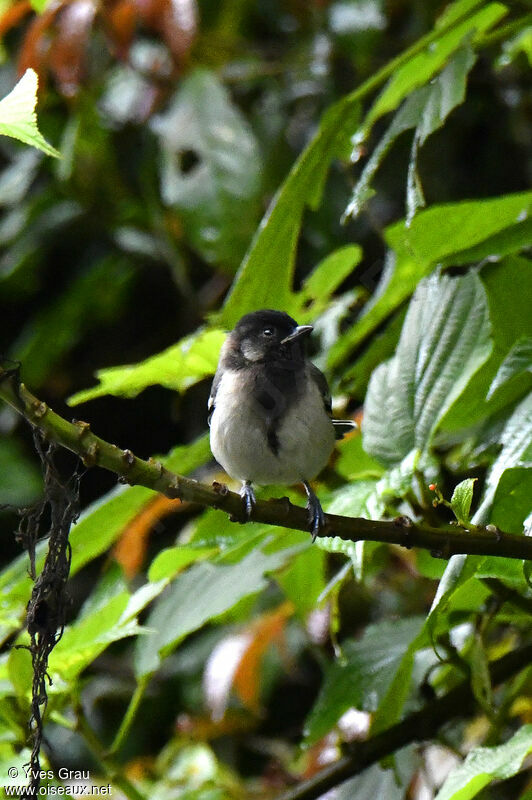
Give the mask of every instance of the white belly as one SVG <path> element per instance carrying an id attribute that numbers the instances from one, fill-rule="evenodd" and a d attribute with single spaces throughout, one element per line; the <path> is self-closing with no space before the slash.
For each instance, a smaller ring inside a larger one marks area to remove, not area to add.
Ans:
<path id="1" fill-rule="evenodd" d="M 215 408 L 211 421 L 210 437 L 211 449 L 216 459 L 230 476 L 236 479 L 263 484 L 281 483 L 287 485 L 314 478 L 327 463 L 335 442 L 334 427 L 323 406 L 323 400 L 317 386 L 307 377 L 308 385 L 311 391 L 306 393 L 304 402 L 298 401 L 287 411 L 277 431 L 279 446 L 277 455 L 272 451 L 267 442 L 267 421 L 248 397 L 236 405 L 234 401 L 236 373 L 229 371 L 224 374 L 217 391 Z"/>

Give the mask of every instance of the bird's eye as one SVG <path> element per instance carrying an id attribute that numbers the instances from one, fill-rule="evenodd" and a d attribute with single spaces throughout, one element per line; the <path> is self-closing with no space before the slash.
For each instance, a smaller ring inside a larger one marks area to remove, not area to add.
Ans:
<path id="1" fill-rule="evenodd" d="M 263 329 L 263 335 L 267 337 L 270 337 L 274 335 L 274 328 L 270 327 L 268 327 Z"/>

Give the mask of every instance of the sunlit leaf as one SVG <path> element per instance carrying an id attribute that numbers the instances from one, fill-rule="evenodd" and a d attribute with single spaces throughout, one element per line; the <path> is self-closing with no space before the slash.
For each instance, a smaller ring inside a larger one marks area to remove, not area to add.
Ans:
<path id="1" fill-rule="evenodd" d="M 182 392 L 199 381 L 215 372 L 220 350 L 226 334 L 219 330 L 200 329 L 160 353 L 134 365 L 114 367 L 97 371 L 97 376 L 100 382 L 97 386 L 78 392 L 69 399 L 70 405 L 76 405 L 106 394 L 130 397 L 134 397 L 148 386 L 158 384 L 174 390 Z"/>
<path id="2" fill-rule="evenodd" d="M 38 130 L 35 109 L 37 98 L 38 77 L 34 70 L 28 69 L 10 93 L 0 101 L 0 134 L 15 138 L 42 151 L 49 156 L 60 157 L 60 153 L 46 141 Z"/>
<path id="3" fill-rule="evenodd" d="M 532 750 L 532 725 L 528 724 L 522 727 L 506 744 L 495 747 L 478 748 L 470 752 L 464 762 L 451 773 L 436 796 L 436 800 L 469 800 L 477 795 L 484 787 L 489 785 L 492 781 L 508 779 L 519 771 L 524 759 Z"/>
<path id="4" fill-rule="evenodd" d="M 457 520 L 463 523 L 467 523 L 470 518 L 470 510 L 473 497 L 474 485 L 477 479 L 473 478 L 468 478 L 461 482 L 455 487 L 451 500 L 451 505 Z"/>

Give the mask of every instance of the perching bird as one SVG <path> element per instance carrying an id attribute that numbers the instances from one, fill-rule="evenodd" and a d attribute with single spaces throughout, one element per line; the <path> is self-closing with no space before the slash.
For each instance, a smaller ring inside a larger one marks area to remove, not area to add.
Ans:
<path id="1" fill-rule="evenodd" d="M 230 476 L 243 482 L 241 493 L 248 518 L 256 501 L 252 485 L 303 483 L 308 497 L 309 522 L 314 540 L 324 522 L 322 507 L 309 483 L 327 464 L 336 439 L 356 427 L 354 422 L 331 419 L 331 402 L 326 378 L 305 356 L 305 339 L 312 330 L 310 325 L 298 325 L 287 313 L 271 310 L 260 310 L 242 317 L 223 345 L 208 404 L 211 450 L 216 459 Z"/>

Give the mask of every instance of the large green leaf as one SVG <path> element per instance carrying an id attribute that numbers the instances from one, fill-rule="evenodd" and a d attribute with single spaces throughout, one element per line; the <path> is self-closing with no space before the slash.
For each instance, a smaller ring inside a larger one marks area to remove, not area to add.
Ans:
<path id="1" fill-rule="evenodd" d="M 436 800 L 469 800 L 474 797 L 486 786 L 496 780 L 504 780 L 516 774 L 520 769 L 524 759 L 532 750 L 532 725 L 528 724 L 522 727 L 506 744 L 496 747 L 477 748 L 469 753 L 465 761 L 448 776 L 444 784 L 436 796 Z"/>
<path id="2" fill-rule="evenodd" d="M 317 700 L 305 724 L 305 738 L 308 745 L 315 743 L 329 732 L 348 709 L 352 707 L 368 711 L 375 711 L 386 694 L 412 642 L 419 634 L 423 625 L 423 618 L 415 617 L 393 621 L 384 621 L 368 627 L 360 640 L 345 642 L 342 648 L 343 659 L 334 663 L 327 671 L 324 683 Z M 407 685 L 409 676 L 403 676 Z"/>
<path id="3" fill-rule="evenodd" d="M 329 166 L 333 158 L 345 152 L 349 144 L 349 139 L 359 119 L 359 104 L 348 97 L 335 104 L 324 116 L 318 133 L 296 163 L 274 199 L 257 233 L 238 273 L 236 279 L 222 311 L 222 322 L 229 327 L 233 326 L 244 313 L 261 308 L 275 308 L 291 312 L 294 298 L 292 291 L 295 263 L 295 251 L 304 209 L 307 205 L 314 209 L 318 205 Z"/>
<path id="4" fill-rule="evenodd" d="M 381 116 L 397 107 L 398 103 L 414 89 L 428 82 L 442 67 L 447 61 L 452 53 L 458 49 L 466 38 L 472 38 L 474 44 L 475 37 L 493 27 L 508 11 L 502 3 L 493 2 L 486 5 L 482 0 L 466 0 L 451 5 L 437 22 L 436 29 L 449 27 L 438 40 L 420 53 L 409 59 L 400 69 L 396 70 L 370 111 L 364 126 L 369 127 Z M 485 6 L 477 11 L 478 6 Z"/>
<path id="5" fill-rule="evenodd" d="M 529 380 L 527 376 L 505 382 L 488 398 L 489 388 L 509 351 L 521 337 L 532 335 L 532 316 L 529 312 L 529 299 L 532 294 L 532 261 L 515 255 L 507 257 L 496 263 L 488 263 L 479 272 L 487 294 L 493 346 L 491 354 L 462 395 L 442 420 L 441 430 L 453 436 L 456 431 L 476 425 L 518 400 L 526 391 Z"/>
<path id="6" fill-rule="evenodd" d="M 258 220 L 261 182 L 261 154 L 253 132 L 245 118 L 231 100 L 230 95 L 214 73 L 203 69 L 196 69 L 180 82 L 177 92 L 168 109 L 153 119 L 151 126 L 160 139 L 162 153 L 161 174 L 161 193 L 164 202 L 178 209 L 184 222 L 188 240 L 208 262 L 221 264 L 233 269 L 237 267 L 248 245 Z"/>
<path id="7" fill-rule="evenodd" d="M 488 356 L 491 348 L 487 303 L 484 290 L 478 276 L 472 272 L 460 278 L 440 277 L 436 275 L 420 283 L 413 298 L 404 324 L 396 354 L 390 361 L 379 366 L 372 376 L 367 392 L 363 427 L 364 449 L 389 464 L 399 463 L 413 448 L 422 451 L 429 447 L 434 433 L 441 419 Z"/>
<path id="8" fill-rule="evenodd" d="M 138 638 L 135 665 L 137 677 L 144 677 L 156 671 L 164 657 L 175 648 L 184 637 L 201 627 L 208 621 L 229 610 L 245 597 L 260 592 L 267 584 L 265 575 L 283 565 L 301 546 L 268 553 L 264 546 L 254 548 L 241 560 L 234 564 L 215 564 L 207 562 L 196 564 L 179 576 L 166 590 L 148 617 L 146 625 L 149 630 L 148 634 Z"/>
<path id="9" fill-rule="evenodd" d="M 500 255 L 501 249 L 500 235 L 512 232 L 516 235 L 506 241 L 503 253 L 518 251 L 531 241 L 530 231 L 523 236 L 521 228 L 525 225 L 532 226 L 528 220 L 532 207 L 532 191 L 483 200 L 467 201 L 433 206 L 418 213 L 408 226 L 405 219 L 386 228 L 385 238 L 394 255 L 393 267 L 385 271 L 382 284 L 377 287 L 373 302 L 369 304 L 353 326 L 329 349 L 328 366 L 336 369 L 347 359 L 351 352 L 408 298 L 421 278 L 427 275 L 437 264 L 452 265 L 466 264 Z M 516 302 L 521 303 L 528 297 L 525 290 L 516 295 Z M 516 324 L 520 324 L 519 315 L 515 313 Z M 511 284 L 509 279 L 506 291 L 510 291 Z M 523 280 L 529 280 L 524 269 Z"/>
<path id="10" fill-rule="evenodd" d="M 501 436 L 502 449 L 487 476 L 481 505 L 472 519 L 477 524 L 484 524 L 488 519 L 491 506 L 500 481 L 505 471 L 515 467 L 532 468 L 532 394 L 529 394 L 515 409 L 505 426 Z"/>
<path id="11" fill-rule="evenodd" d="M 37 100 L 38 77 L 34 69 L 27 69 L 24 74 L 10 93 L 0 101 L 0 134 L 15 138 L 42 151 L 49 156 L 60 157 L 60 153 L 46 141 L 38 129 L 35 111 Z"/>
<path id="12" fill-rule="evenodd" d="M 159 384 L 173 390 L 183 392 L 194 384 L 215 372 L 220 350 L 226 334 L 218 329 L 208 330 L 200 329 L 164 351 L 137 364 L 107 368 L 96 372 L 100 382 L 97 386 L 78 392 L 69 399 L 70 405 L 76 405 L 106 394 L 110 394 L 128 397 L 134 397 L 150 385 Z"/>
<path id="13" fill-rule="evenodd" d="M 507 469 L 503 472 L 496 489 L 490 515 L 490 522 L 505 531 L 516 533 L 522 533 L 525 522 L 532 510 L 532 467 L 515 467 Z"/>
<path id="14" fill-rule="evenodd" d="M 371 182 L 381 162 L 397 138 L 407 130 L 415 128 L 414 144 L 409 172 L 407 198 L 409 208 L 408 221 L 412 218 L 418 206 L 424 204 L 421 194 L 413 192 L 418 186 L 418 182 L 414 180 L 416 175 L 417 150 L 433 132 L 443 125 L 446 118 L 456 106 L 462 103 L 465 96 L 467 75 L 475 60 L 470 45 L 459 49 L 436 79 L 412 93 L 396 114 L 390 126 L 377 146 L 359 178 L 346 211 L 346 216 L 357 216 L 373 193 Z M 414 204 L 414 193 L 417 198 Z"/>
<path id="15" fill-rule="evenodd" d="M 489 400 L 495 392 L 503 386 L 509 381 L 517 377 L 521 378 L 527 373 L 532 373 L 532 336 L 523 336 L 515 343 L 501 365 L 493 381 L 490 386 L 486 399 Z"/>

